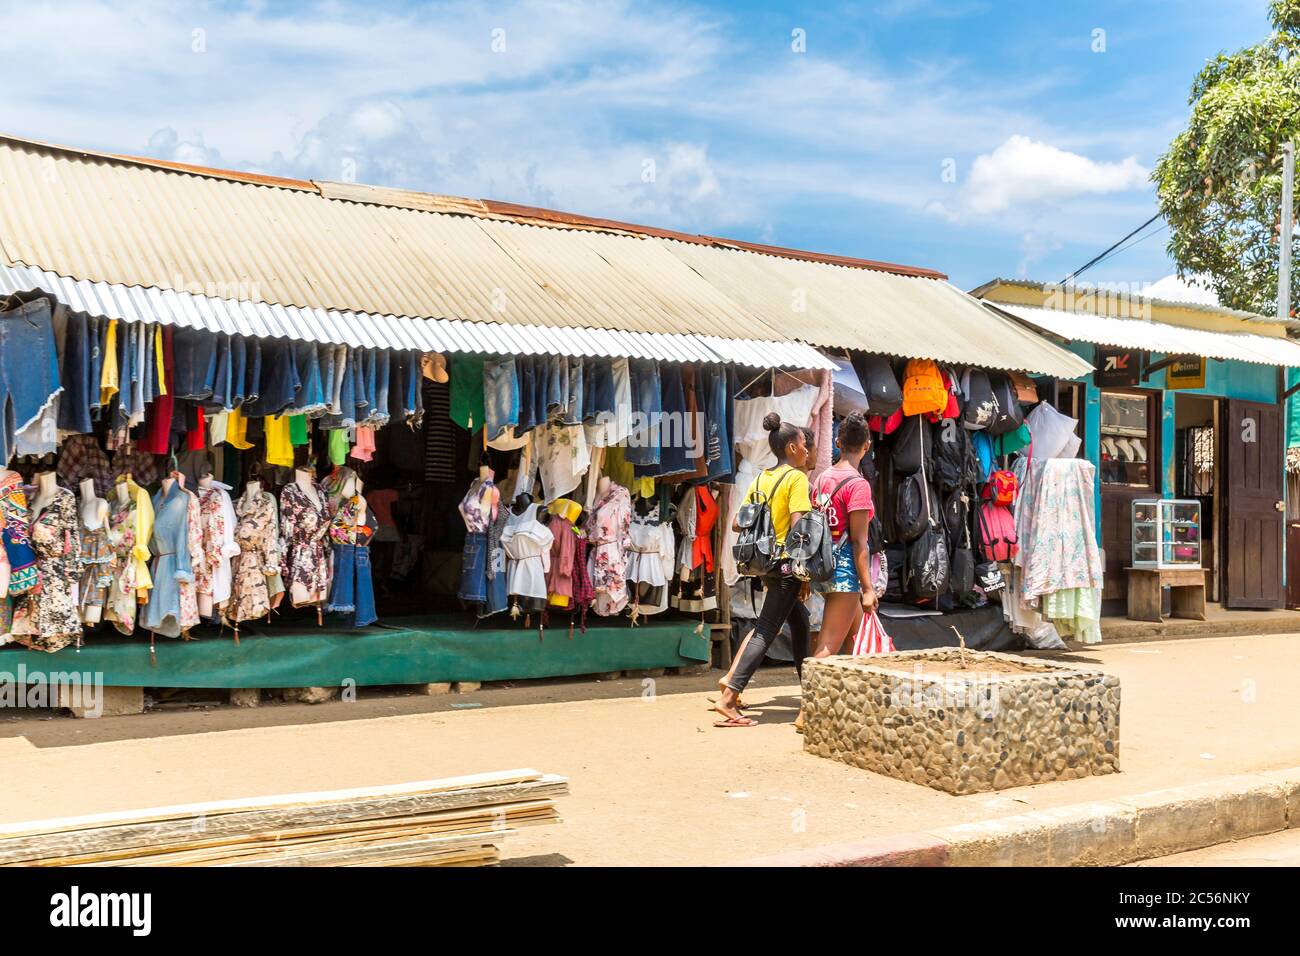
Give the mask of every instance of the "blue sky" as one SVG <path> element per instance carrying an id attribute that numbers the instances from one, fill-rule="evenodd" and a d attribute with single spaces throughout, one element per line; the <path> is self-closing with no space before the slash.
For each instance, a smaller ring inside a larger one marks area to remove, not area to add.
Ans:
<path id="1" fill-rule="evenodd" d="M 340 179 L 526 203 L 716 235 L 939 268 L 965 289 L 997 275 L 1057 280 L 1144 221 L 1156 210 L 1148 171 L 1186 117 L 1189 82 L 1208 57 L 1263 39 L 1268 30 L 1266 0 L 1161 0 L 1069 3 L 905 0 L 818 4 L 597 2 L 473 3 L 221 3 L 89 0 L 46 3 L 0 2 L 0 53 L 8 64 L 0 132 L 77 146 L 311 178 Z M 1088 274 L 1092 280 L 1142 284 L 1171 273 L 1163 228 Z"/>

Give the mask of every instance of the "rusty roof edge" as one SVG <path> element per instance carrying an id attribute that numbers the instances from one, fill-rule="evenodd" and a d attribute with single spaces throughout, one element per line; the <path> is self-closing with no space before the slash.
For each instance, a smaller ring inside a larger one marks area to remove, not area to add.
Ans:
<path id="1" fill-rule="evenodd" d="M 365 184 L 346 184 L 355 188 L 374 190 L 376 197 L 328 197 L 319 182 L 187 164 L 159 159 L 81 149 L 0 133 L 0 142 L 27 148 L 52 151 L 75 157 L 89 158 L 244 184 L 312 193 L 332 201 L 391 206 L 415 211 L 498 219 L 531 225 L 581 229 L 688 242 L 823 264 L 835 265 L 904 276 L 947 280 L 947 274 L 929 268 L 754 243 L 686 232 L 488 199 L 475 199 Z M 434 200 L 429 206 L 446 205 L 445 210 L 395 201 L 401 193 L 420 193 Z"/>

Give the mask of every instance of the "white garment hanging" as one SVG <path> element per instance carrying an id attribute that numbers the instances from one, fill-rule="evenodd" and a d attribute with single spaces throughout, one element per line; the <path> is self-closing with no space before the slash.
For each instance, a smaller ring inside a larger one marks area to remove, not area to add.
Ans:
<path id="1" fill-rule="evenodd" d="M 812 409 L 819 396 L 819 390 L 811 386 L 802 386 L 786 395 L 774 398 L 766 397 L 736 401 L 734 416 L 737 450 L 741 456 L 723 527 L 723 538 L 720 559 L 724 581 L 733 586 L 740 578 L 732 550 L 737 535 L 732 529 L 735 517 L 753 481 L 763 469 L 777 466 L 776 456 L 771 451 L 767 432 L 762 426 L 763 419 L 770 410 L 777 412 L 783 421 L 802 427 L 809 426 Z"/>
<path id="2" fill-rule="evenodd" d="M 579 485 L 590 464 L 590 455 L 588 450 L 583 426 L 551 424 L 545 427 L 535 443 L 535 451 L 546 504 L 562 497 L 569 496 Z"/>
<path id="3" fill-rule="evenodd" d="M 554 536 L 549 528 L 537 520 L 538 503 L 529 505 L 521 515 L 512 514 L 502 532 L 501 543 L 508 560 L 508 591 L 511 596 L 546 599 L 548 595 L 545 576 L 550 569 L 550 551 Z"/>

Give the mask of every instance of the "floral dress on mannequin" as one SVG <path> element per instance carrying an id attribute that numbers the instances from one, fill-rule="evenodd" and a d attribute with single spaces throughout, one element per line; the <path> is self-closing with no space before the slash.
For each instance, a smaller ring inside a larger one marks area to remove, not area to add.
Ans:
<path id="1" fill-rule="evenodd" d="M 598 615 L 607 616 L 619 613 L 628 603 L 627 575 L 628 550 L 631 546 L 630 526 L 631 520 L 631 499 L 627 488 L 612 482 L 608 489 L 589 514 L 586 525 L 589 553 L 589 576 L 594 595 L 593 608 Z"/>
<path id="2" fill-rule="evenodd" d="M 315 501 L 294 481 L 283 487 L 280 495 L 281 573 L 294 606 L 320 605 L 328 596 L 329 568 L 325 540 L 330 518 L 329 498 L 319 484 L 315 485 L 316 497 Z"/>
<path id="3" fill-rule="evenodd" d="M 252 496 L 246 491 L 236 504 L 235 509 L 238 520 L 235 530 L 235 540 L 241 552 L 232 560 L 232 593 L 224 616 L 233 623 L 266 617 L 271 609 L 271 593 L 268 587 L 268 578 L 279 575 L 279 534 L 275 498 L 263 490 Z"/>
<path id="4" fill-rule="evenodd" d="M 40 578 L 40 590 L 25 596 L 16 611 L 13 627 L 16 641 L 32 649 L 53 652 L 81 639 L 83 631 L 79 611 L 73 593 L 81 574 L 80 549 L 80 525 L 75 496 L 69 489 L 58 487 L 50 502 L 31 525 L 31 543 L 36 555 Z"/>

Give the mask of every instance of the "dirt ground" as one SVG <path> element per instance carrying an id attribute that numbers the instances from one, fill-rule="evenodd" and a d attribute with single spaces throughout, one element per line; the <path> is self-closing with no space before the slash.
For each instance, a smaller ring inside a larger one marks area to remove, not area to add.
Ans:
<path id="1" fill-rule="evenodd" d="M 1270 635 L 1108 646 L 1049 658 L 1103 667 L 1122 681 L 1121 773 L 958 798 L 804 754 L 792 726 L 798 695 L 791 668 L 765 668 L 745 695 L 761 722 L 752 729 L 714 729 L 709 708 L 713 678 L 693 677 L 537 684 L 440 697 L 362 695 L 355 703 L 176 710 L 97 720 L 24 716 L 0 720 L 0 750 L 8 789 L 0 820 L 13 821 L 173 803 L 389 783 L 527 766 L 570 777 L 572 794 L 562 801 L 563 824 L 526 831 L 503 846 L 510 863 L 637 865 L 718 864 L 795 849 L 1139 792 L 1230 774 L 1300 765 L 1300 696 L 1293 692 L 1300 673 L 1300 635 Z"/>

